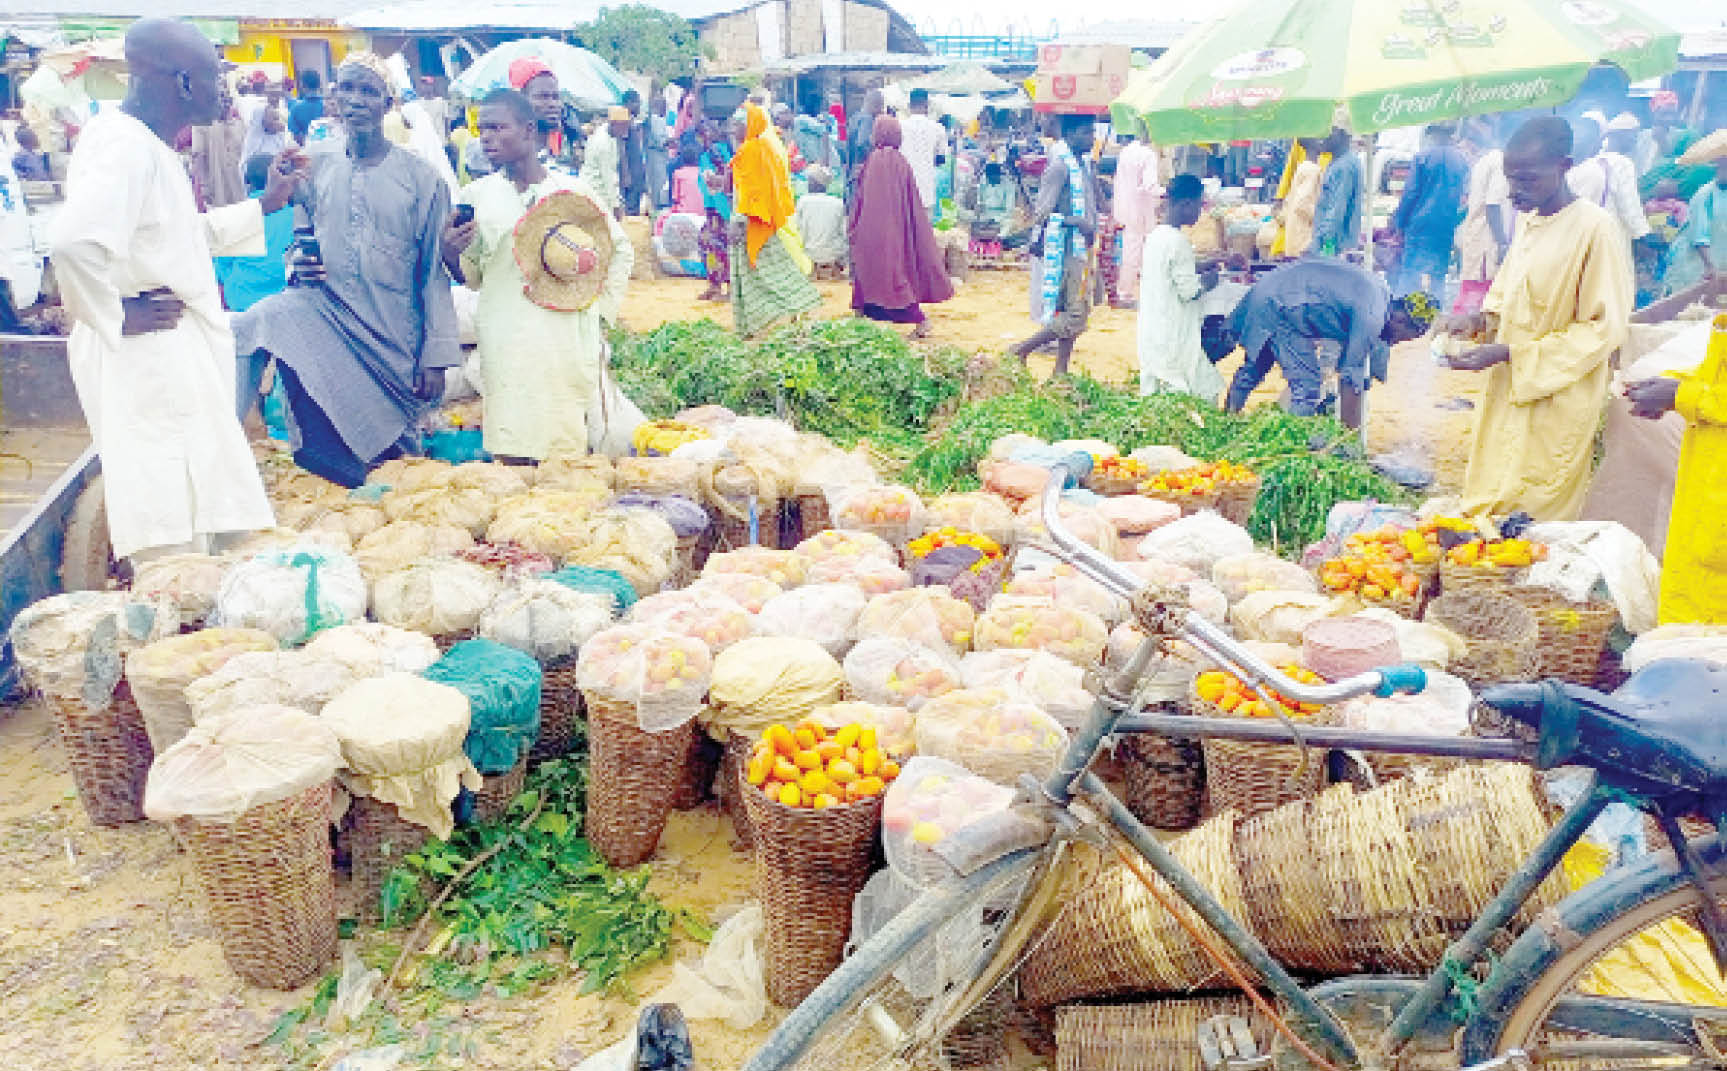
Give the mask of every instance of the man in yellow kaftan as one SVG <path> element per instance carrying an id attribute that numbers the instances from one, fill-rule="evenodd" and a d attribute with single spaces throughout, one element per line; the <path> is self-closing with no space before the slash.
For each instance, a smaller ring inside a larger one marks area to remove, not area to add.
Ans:
<path id="1" fill-rule="evenodd" d="M 1727 625 L 1727 315 L 1716 316 L 1706 356 L 1696 372 L 1633 382 L 1626 389 L 1635 415 L 1656 420 L 1670 410 L 1682 414 L 1688 425 L 1683 439 L 1664 556 L 1658 618 L 1662 625 L 1684 623 Z"/>
<path id="2" fill-rule="evenodd" d="M 1565 180 L 1571 148 L 1571 130 L 1563 120 L 1543 116 L 1525 123 L 1506 145 L 1504 166 L 1513 204 L 1521 214 L 1513 242 L 1485 300 L 1482 313 L 1453 320 L 1453 331 L 1474 335 L 1491 326 L 1494 340 L 1451 359 L 1453 369 L 1488 372 L 1488 379 L 1470 454 L 1462 498 L 1467 512 L 1503 515 L 1523 510 L 1538 520 L 1565 521 L 1578 518 L 1590 478 L 1594 442 L 1608 396 L 1609 358 L 1626 337 L 1633 299 L 1623 240 L 1612 217 L 1596 205 L 1573 197 Z"/>

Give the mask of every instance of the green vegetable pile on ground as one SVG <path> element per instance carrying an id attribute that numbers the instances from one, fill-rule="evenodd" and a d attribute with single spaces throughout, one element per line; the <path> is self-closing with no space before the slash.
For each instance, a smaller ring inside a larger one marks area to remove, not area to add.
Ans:
<path id="1" fill-rule="evenodd" d="M 1298 417 L 1268 405 L 1244 415 L 1227 414 L 1208 402 L 1186 395 L 1145 395 L 1080 374 L 1042 384 L 1009 359 L 993 366 L 951 350 L 919 351 L 894 331 L 860 319 L 791 325 L 751 344 L 710 320 L 668 323 L 642 336 L 619 332 L 614 338 L 614 367 L 621 386 L 652 417 L 668 417 L 682 408 L 718 403 L 741 413 L 786 418 L 803 430 L 818 432 L 849 448 L 865 440 L 891 463 L 904 462 L 892 475 L 928 495 L 978 487 L 977 465 L 997 438 L 1015 432 L 1053 441 L 1072 438 L 1102 439 L 1126 452 L 1145 445 L 1171 445 L 1200 460 L 1227 460 L 1259 470 L 1265 484 L 1248 529 L 1258 541 L 1290 554 L 1323 536 L 1326 516 L 1335 503 L 1366 498 L 1402 502 L 1408 495 L 1361 460 L 1357 438 L 1332 417 Z"/>

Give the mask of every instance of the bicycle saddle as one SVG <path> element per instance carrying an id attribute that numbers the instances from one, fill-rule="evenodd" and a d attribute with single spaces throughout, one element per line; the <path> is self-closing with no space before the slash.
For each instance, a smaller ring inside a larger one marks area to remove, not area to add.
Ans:
<path id="1" fill-rule="evenodd" d="M 1653 662 L 1611 695 L 1560 681 L 1495 686 L 1484 691 L 1481 700 L 1503 714 L 1541 730 L 1536 765 L 1543 769 L 1569 764 L 1585 765 L 1653 795 L 1692 794 L 1719 798 L 1727 788 L 1727 667 L 1700 660 L 1678 659 Z"/>

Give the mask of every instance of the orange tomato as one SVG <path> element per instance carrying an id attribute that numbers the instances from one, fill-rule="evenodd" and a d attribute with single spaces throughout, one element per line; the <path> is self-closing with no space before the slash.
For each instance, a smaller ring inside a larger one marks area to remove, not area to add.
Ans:
<path id="1" fill-rule="evenodd" d="M 843 749 L 832 739 L 819 742 L 815 747 L 815 752 L 825 763 L 843 756 Z"/>
<path id="2" fill-rule="evenodd" d="M 764 784 L 773 768 L 772 761 L 764 756 L 756 756 L 750 760 L 747 772 L 748 783 L 759 786 Z"/>
<path id="3" fill-rule="evenodd" d="M 795 782 L 801 775 L 801 769 L 793 762 L 783 757 L 777 757 L 774 762 L 772 769 L 772 779 L 780 781 Z"/>
<path id="4" fill-rule="evenodd" d="M 900 767 L 898 763 L 890 759 L 883 762 L 881 769 L 879 773 L 881 777 L 884 781 L 890 782 L 896 779 L 899 775 L 900 771 Z"/>
<path id="5" fill-rule="evenodd" d="M 795 755 L 793 761 L 800 770 L 814 770 L 822 766 L 822 759 L 814 750 L 799 750 Z"/>
<path id="6" fill-rule="evenodd" d="M 781 787 L 779 795 L 779 802 L 783 805 L 789 807 L 798 807 L 802 802 L 802 793 L 795 784 L 786 784 Z"/>
<path id="7" fill-rule="evenodd" d="M 804 751 L 813 750 L 817 742 L 815 735 L 808 727 L 795 729 L 793 736 L 799 750 Z"/>
<path id="8" fill-rule="evenodd" d="M 851 761 L 844 759 L 838 759 L 828 765 L 827 775 L 837 784 L 848 784 L 858 779 L 859 775 L 856 767 Z"/>
<path id="9" fill-rule="evenodd" d="M 796 742 L 790 730 L 782 725 L 773 725 L 766 730 L 763 736 L 763 740 L 785 757 L 789 759 L 797 752 Z"/>

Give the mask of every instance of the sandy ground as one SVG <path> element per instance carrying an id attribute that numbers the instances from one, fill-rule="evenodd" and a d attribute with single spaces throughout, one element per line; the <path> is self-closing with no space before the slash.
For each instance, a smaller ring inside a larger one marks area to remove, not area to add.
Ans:
<path id="1" fill-rule="evenodd" d="M 1474 416 L 1472 408 L 1449 408 L 1460 398 L 1472 402 L 1479 397 L 1480 377 L 1437 367 L 1420 341 L 1395 350 L 1390 380 L 1370 392 L 1367 445 L 1375 453 L 1394 453 L 1401 459 L 1435 471 L 1441 489 L 1454 489 L 1461 483 Z M 926 308 L 934 332 L 928 344 L 953 346 L 975 352 L 1002 353 L 1034 331 L 1028 313 L 1028 282 L 1024 271 L 974 272 L 950 302 Z M 1093 312 L 1091 327 L 1075 347 L 1076 366 L 1109 382 L 1128 383 L 1137 378 L 1136 313 L 1101 307 Z M 729 324 L 729 307 L 695 301 L 705 283 L 688 279 L 639 279 L 632 281 L 622 320 L 631 329 L 646 330 L 665 322 L 708 316 Z M 850 315 L 850 287 L 846 282 L 823 282 L 823 316 L 838 317 Z M 1255 398 L 1273 401 L 1284 387 L 1275 370 Z M 1240 360 L 1230 356 L 1220 366 L 1227 382 Z M 1051 362 L 1049 357 L 1035 357 L 1032 366 L 1047 375 Z"/>
<path id="2" fill-rule="evenodd" d="M 70 1070 L 328 1068 L 342 1052 L 366 1046 L 366 1038 L 340 1038 L 302 1052 L 265 1042 L 280 1014 L 305 1002 L 310 989 L 281 995 L 240 984 L 224 963 L 187 860 L 164 828 L 149 823 L 113 830 L 92 828 L 76 801 L 64 758 L 45 711 L 32 704 L 0 710 L 0 894 L 0 1068 Z M 553 983 L 532 997 L 507 1002 L 486 998 L 438 1013 L 439 1028 L 466 1043 L 462 1067 L 522 1070 L 572 1067 L 634 1027 L 634 1001 L 621 997 L 579 996 L 579 979 Z M 1392 381 L 1372 394 L 1369 446 L 1436 467 L 1443 486 L 1459 481 L 1472 413 L 1442 406 L 1476 387 L 1470 376 L 1439 370 L 1416 344 L 1396 353 Z M 718 923 L 749 898 L 749 858 L 731 848 L 729 823 L 712 808 L 675 815 L 655 863 L 654 886 L 666 902 Z M 953 301 L 931 309 L 934 343 L 996 354 L 1030 332 L 1023 273 L 975 274 Z M 1135 372 L 1134 314 L 1102 308 L 1076 351 L 1080 368 L 1107 380 L 1126 383 Z M 624 317 L 633 329 L 705 315 L 729 318 L 727 308 L 697 303 L 699 281 L 636 280 Z M 779 1015 L 770 1011 L 768 1020 L 742 1035 L 705 1020 L 691 1023 L 698 1060 L 715 1071 L 738 1067 Z M 642 970 L 630 981 L 636 995 L 651 995 L 670 977 L 669 963 Z M 848 286 L 824 283 L 825 314 L 847 315 Z M 683 940 L 674 954 L 694 959 L 702 948 Z M 409 1009 L 402 1022 L 424 1019 L 425 1011 Z M 1281 388 L 1274 378 L 1262 391 L 1270 399 Z"/>

